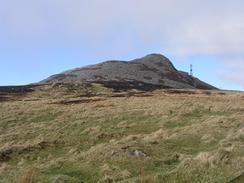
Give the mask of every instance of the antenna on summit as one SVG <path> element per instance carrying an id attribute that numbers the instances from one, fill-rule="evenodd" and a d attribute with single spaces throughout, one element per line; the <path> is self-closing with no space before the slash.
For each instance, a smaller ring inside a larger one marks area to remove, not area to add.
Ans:
<path id="1" fill-rule="evenodd" d="M 190 64 L 190 76 L 193 76 L 193 66 L 194 65 Z"/>

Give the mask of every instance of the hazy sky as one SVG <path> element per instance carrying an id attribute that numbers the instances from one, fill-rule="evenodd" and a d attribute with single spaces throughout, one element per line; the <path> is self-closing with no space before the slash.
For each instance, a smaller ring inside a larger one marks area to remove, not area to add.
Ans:
<path id="1" fill-rule="evenodd" d="M 128 60 L 143 56 L 152 53 L 160 53 L 165 55 L 175 64 L 178 69 L 188 71 L 191 62 L 194 66 L 194 73 L 199 78 L 221 88 L 244 90 L 244 19 L 244 0 L 129 0 L 5 0 L 0 0 L 0 85 L 15 84 L 24 84 L 39 81 L 52 74 L 75 67 L 87 65 L 113 59 Z"/>

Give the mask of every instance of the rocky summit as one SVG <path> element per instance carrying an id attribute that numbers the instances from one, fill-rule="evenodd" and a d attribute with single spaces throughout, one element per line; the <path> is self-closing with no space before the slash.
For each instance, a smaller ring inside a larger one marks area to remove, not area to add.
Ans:
<path id="1" fill-rule="evenodd" d="M 144 57 L 130 61 L 118 61 L 114 60 L 103 62 L 99 64 L 78 68 L 71 70 L 66 71 L 59 74 L 54 75 L 40 82 L 39 84 L 50 84 L 83 81 L 95 83 L 100 83 L 107 87 L 118 89 L 130 89 L 132 88 L 144 90 L 150 90 L 167 88 L 180 89 L 216 89 L 216 88 L 190 75 L 186 72 L 180 71 L 177 70 L 169 59 L 162 55 L 158 54 L 151 54 Z"/>

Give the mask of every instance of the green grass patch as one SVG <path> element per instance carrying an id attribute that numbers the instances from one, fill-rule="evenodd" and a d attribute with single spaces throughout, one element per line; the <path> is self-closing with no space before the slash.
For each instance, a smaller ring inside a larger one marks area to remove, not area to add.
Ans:
<path id="1" fill-rule="evenodd" d="M 86 164 L 81 164 L 80 166 L 69 163 L 70 164 L 65 164 L 60 167 L 55 167 L 47 169 L 41 171 L 40 179 L 45 180 L 43 183 L 52 181 L 55 177 L 62 175 L 68 177 L 70 177 L 70 181 L 73 180 L 75 180 L 80 183 L 81 182 L 85 182 L 83 183 L 90 182 L 97 182 L 99 177 L 99 172 L 97 167 Z"/>

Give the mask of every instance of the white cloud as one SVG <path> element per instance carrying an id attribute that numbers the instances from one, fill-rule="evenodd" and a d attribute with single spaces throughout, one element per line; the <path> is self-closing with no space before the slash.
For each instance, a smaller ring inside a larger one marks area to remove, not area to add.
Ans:
<path id="1" fill-rule="evenodd" d="M 132 1 L 126 0 L 121 1 L 107 0 L 51 0 L 24 0 L 20 1 L 16 0 L 9 0 L 1 3 L 0 12 L 0 21 L 3 28 L 9 35 L 19 38 L 23 38 L 62 36 L 68 39 L 86 39 L 96 44 L 96 42 L 109 39 L 112 36 L 120 36 L 121 33 L 135 34 L 136 38 L 146 43 L 164 42 L 171 49 L 175 52 L 185 54 L 236 54 L 241 53 L 244 45 L 244 24 L 244 12 L 241 10 L 244 5 L 243 1 L 239 0 L 228 1 L 228 0 L 217 1 L 205 0 L 207 1 L 193 0 L 136 0 Z"/>

